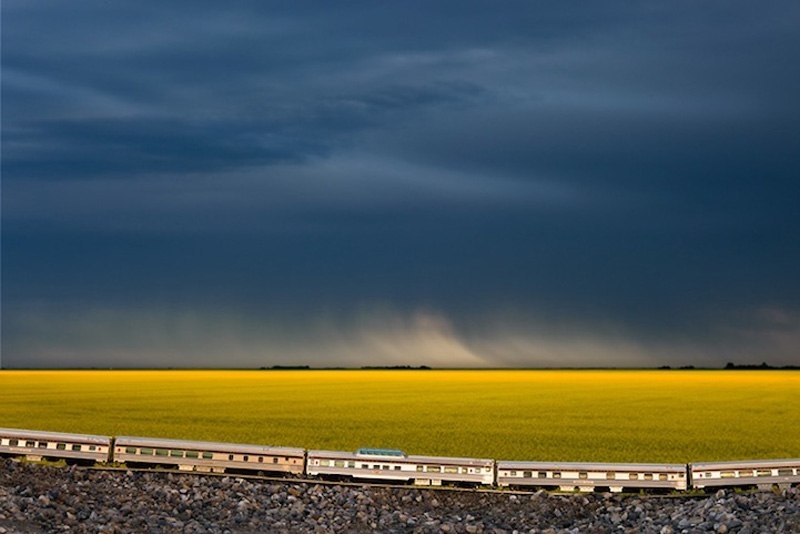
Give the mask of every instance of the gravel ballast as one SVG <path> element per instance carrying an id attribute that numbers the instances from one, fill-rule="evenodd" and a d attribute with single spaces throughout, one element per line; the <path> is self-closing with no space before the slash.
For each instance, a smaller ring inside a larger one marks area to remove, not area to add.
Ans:
<path id="1" fill-rule="evenodd" d="M 601 494 L 551 495 L 543 491 L 529 496 L 498 493 L 441 491 L 409 487 L 390 488 L 274 482 L 174 473 L 113 472 L 51 467 L 0 459 L 0 534 L 67 532 L 182 532 L 189 533 L 318 532 L 520 533 L 647 532 L 666 534 L 702 532 L 737 533 L 800 532 L 800 492 L 797 487 L 779 492 L 737 493 L 726 489 L 708 496 L 677 498 Z"/>

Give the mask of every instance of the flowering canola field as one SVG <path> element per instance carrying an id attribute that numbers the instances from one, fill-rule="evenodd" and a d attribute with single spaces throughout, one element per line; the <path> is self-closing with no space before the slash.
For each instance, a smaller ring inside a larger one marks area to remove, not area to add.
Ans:
<path id="1" fill-rule="evenodd" d="M 26 371 L 4 370 L 0 372 L 0 426 L 109 435 L 130 435 L 348 450 L 366 446 L 403 449 L 410 454 L 465 456 L 512 460 L 606 461 L 613 462 L 669 462 L 800 457 L 800 371 L 470 370 L 130 371 Z"/>

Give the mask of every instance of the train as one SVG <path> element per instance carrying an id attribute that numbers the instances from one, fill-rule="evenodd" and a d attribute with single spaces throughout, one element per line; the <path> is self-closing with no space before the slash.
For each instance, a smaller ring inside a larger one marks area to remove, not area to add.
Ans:
<path id="1" fill-rule="evenodd" d="M 422 486 L 450 485 L 522 489 L 552 489 L 572 492 L 675 491 L 704 490 L 713 488 L 754 486 L 763 489 L 800 484 L 800 459 L 706 462 L 682 464 L 513 461 L 473 458 L 409 455 L 398 449 L 363 448 L 354 452 L 315 450 L 301 448 L 125 436 L 107 436 L 5 428 L 0 428 L 0 455 L 26 458 L 33 461 L 54 460 L 134 467 L 161 467 L 193 472 L 275 474 L 336 480 L 375 481 Z"/>

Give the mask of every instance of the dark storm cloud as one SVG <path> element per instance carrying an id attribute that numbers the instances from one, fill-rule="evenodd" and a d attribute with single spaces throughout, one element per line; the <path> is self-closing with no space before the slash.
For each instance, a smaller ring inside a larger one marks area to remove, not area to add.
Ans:
<path id="1" fill-rule="evenodd" d="M 721 363 L 734 358 L 796 363 L 800 329 L 800 224 L 795 183 L 800 173 L 800 73 L 797 69 L 800 11 L 793 3 L 697 2 L 630 4 L 531 3 L 383 4 L 356 2 L 329 7 L 314 3 L 171 3 L 167 6 L 100 2 L 34 4 L 10 1 L 3 6 L 3 346 L 6 365 L 247 365 L 308 360 L 325 364 L 434 362 L 438 365 L 632 365 Z"/>
<path id="2" fill-rule="evenodd" d="M 234 165 L 242 166 L 265 165 L 274 162 L 298 160 L 313 150 L 286 138 L 273 141 L 270 145 L 259 142 L 257 133 L 241 123 L 233 125 L 224 123 L 190 124 L 165 121 L 136 119 L 132 120 L 102 120 L 54 121 L 43 124 L 29 125 L 25 134 L 16 136 L 16 142 L 31 147 L 5 162 L 5 170 L 12 176 L 23 176 L 28 179 L 68 180 L 78 178 L 109 177 L 128 177 L 133 173 L 218 171 L 231 169 Z"/>

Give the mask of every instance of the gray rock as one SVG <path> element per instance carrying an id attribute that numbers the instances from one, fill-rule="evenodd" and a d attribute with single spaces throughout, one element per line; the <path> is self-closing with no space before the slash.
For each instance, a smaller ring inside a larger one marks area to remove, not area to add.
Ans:
<path id="1" fill-rule="evenodd" d="M 0 530 L 0 534 L 58 532 L 178 532 L 210 534 L 257 532 L 361 532 L 470 534 L 489 533 L 657 532 L 668 533 L 711 531 L 725 533 L 800 532 L 800 492 L 795 487 L 779 492 L 737 494 L 723 489 L 708 497 L 665 498 L 657 496 L 583 495 L 556 496 L 542 491 L 526 497 L 504 493 L 451 492 L 407 487 L 377 488 L 314 484 L 306 485 L 290 480 L 266 483 L 234 477 L 220 478 L 181 473 L 94 472 L 73 468 L 62 469 L 0 460 Z"/>

